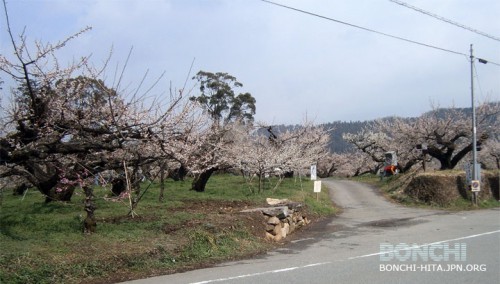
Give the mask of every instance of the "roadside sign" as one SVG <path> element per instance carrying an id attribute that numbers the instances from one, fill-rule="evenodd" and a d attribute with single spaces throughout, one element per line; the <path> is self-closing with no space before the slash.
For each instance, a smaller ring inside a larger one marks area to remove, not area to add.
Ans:
<path id="1" fill-rule="evenodd" d="M 321 181 L 315 181 L 314 184 L 314 192 L 317 193 L 321 192 Z"/>
<path id="2" fill-rule="evenodd" d="M 471 191 L 474 192 L 479 192 L 480 190 L 480 181 L 478 180 L 472 180 L 471 185 Z"/>
<path id="3" fill-rule="evenodd" d="M 311 180 L 316 180 L 317 178 L 317 169 L 316 165 L 311 165 Z"/>
<path id="4" fill-rule="evenodd" d="M 319 194 L 321 191 L 321 181 L 314 181 L 314 191 L 316 194 L 316 199 L 319 200 Z"/>

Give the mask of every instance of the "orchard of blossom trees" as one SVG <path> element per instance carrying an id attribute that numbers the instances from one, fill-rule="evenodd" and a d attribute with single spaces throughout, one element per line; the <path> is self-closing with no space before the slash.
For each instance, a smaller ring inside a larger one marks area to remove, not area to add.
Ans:
<path id="1" fill-rule="evenodd" d="M 261 182 L 266 175 L 291 171 L 300 172 L 326 155 L 329 135 L 326 130 L 307 122 L 302 126 L 283 133 L 259 135 L 258 129 L 270 127 L 263 123 L 255 123 L 253 117 L 256 111 L 255 100 L 250 93 L 236 93 L 236 89 L 243 86 L 234 77 L 226 73 L 198 72 L 193 78 L 198 84 L 200 93 L 196 96 L 195 91 L 171 90 L 166 98 L 152 94 L 159 86 L 160 77 L 150 86 L 139 85 L 133 90 L 124 82 L 123 75 L 127 71 L 125 67 L 117 71 L 111 83 L 106 74 L 109 60 L 97 68 L 86 55 L 65 67 L 58 59 L 58 53 L 73 39 L 91 29 L 87 28 L 55 44 L 35 41 L 33 45 L 24 34 L 17 36 L 12 33 L 4 0 L 5 12 L 7 16 L 6 31 L 10 36 L 12 53 L 0 55 L 0 73 L 2 88 L 2 109 L 0 125 L 0 179 L 15 178 L 26 186 L 32 186 L 42 193 L 46 201 L 69 201 L 75 190 L 82 190 L 85 197 L 84 208 L 87 214 L 83 229 L 90 234 L 95 228 L 93 184 L 98 181 L 105 183 L 113 176 L 113 193 L 130 200 L 130 213 L 132 217 L 144 191 L 139 185 L 143 177 L 162 180 L 175 171 L 176 177 L 182 179 L 187 173 L 193 177 L 192 189 L 202 193 L 211 174 L 218 170 L 237 169 L 251 180 L 255 177 Z M 163 199 L 163 181 L 159 200 Z"/>
<path id="2" fill-rule="evenodd" d="M 313 164 L 318 164 L 318 176 L 323 177 L 335 175 L 352 176 L 370 172 L 375 173 L 383 166 L 386 151 L 394 151 L 398 154 L 399 167 L 404 172 L 420 164 L 424 159 L 436 161 L 439 169 L 453 169 L 466 160 L 472 149 L 470 115 L 459 109 L 443 112 L 438 107 L 416 119 L 393 118 L 377 120 L 358 133 L 344 135 L 344 139 L 353 145 L 356 151 L 349 153 L 329 153 L 330 130 L 305 120 L 302 125 L 278 132 L 265 123 L 254 121 L 256 102 L 252 94 L 236 92 L 243 85 L 228 73 L 199 71 L 193 78 L 197 88 L 174 90 L 170 89 L 167 96 L 157 96 L 153 93 L 160 88 L 161 76 L 148 87 L 140 83 L 133 90 L 124 80 L 128 58 L 110 81 L 108 71 L 109 58 L 102 66 L 94 66 L 87 55 L 65 66 L 59 60 L 59 52 L 73 39 L 91 30 L 87 28 L 57 43 L 30 42 L 24 33 L 19 36 L 12 33 L 4 0 L 4 8 L 7 20 L 6 27 L 12 49 L 10 54 L 0 54 L 0 104 L 0 179 L 15 179 L 23 188 L 30 186 L 41 192 L 47 202 L 58 201 L 69 201 L 76 190 L 81 190 L 85 196 L 84 209 L 87 213 L 83 228 L 89 233 L 95 230 L 93 184 L 112 184 L 112 193 L 120 198 L 128 198 L 132 217 L 146 189 L 141 189 L 140 184 L 143 178 L 160 181 L 159 201 L 163 200 L 164 181 L 167 176 L 182 180 L 186 175 L 192 176 L 192 189 L 202 193 L 211 175 L 218 171 L 231 170 L 240 172 L 247 181 L 259 184 L 253 192 L 261 192 L 264 178 L 272 174 L 279 177 L 276 187 L 287 173 L 301 174 Z M 500 168 L 499 103 L 484 103 L 478 107 L 478 142 L 481 146 L 480 161 L 485 167 Z M 415 148 L 417 144 L 427 144 L 427 156 Z M 145 75 L 140 82 L 147 81 Z"/>
<path id="3" fill-rule="evenodd" d="M 464 164 L 471 162 L 472 142 L 472 133 L 471 114 L 465 110 L 456 108 L 444 109 L 433 107 L 431 111 L 416 118 L 387 118 L 376 120 L 357 133 L 344 133 L 343 138 L 354 146 L 355 152 L 340 154 L 332 154 L 318 163 L 321 176 L 330 176 L 334 174 L 353 176 L 365 173 L 376 173 L 383 167 L 385 159 L 384 154 L 389 151 L 395 151 L 398 157 L 399 169 L 404 172 L 416 167 L 421 167 L 423 160 L 440 170 L 454 169 Z M 480 162 L 483 168 L 500 169 L 499 139 L 500 135 L 500 102 L 495 102 L 483 103 L 476 109 L 477 117 L 477 142 L 480 149 L 478 162 Z M 422 150 L 417 149 L 417 145 L 426 145 L 427 149 L 424 156 Z"/>

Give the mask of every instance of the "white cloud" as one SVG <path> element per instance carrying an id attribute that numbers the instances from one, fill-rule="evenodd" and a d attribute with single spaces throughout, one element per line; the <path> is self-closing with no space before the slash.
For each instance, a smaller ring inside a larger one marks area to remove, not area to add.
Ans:
<path id="1" fill-rule="evenodd" d="M 65 55 L 93 53 L 97 61 L 104 59 L 113 44 L 115 51 L 115 60 L 123 63 L 129 50 L 133 45 L 134 51 L 128 71 L 128 80 L 136 83 L 148 68 L 154 76 L 166 71 L 167 80 L 179 89 L 184 84 L 191 61 L 196 57 L 193 73 L 199 70 L 227 72 L 237 77 L 244 85 L 243 91 L 250 91 L 257 98 L 257 119 L 279 123 L 299 123 L 306 113 L 319 122 L 338 120 L 360 120 L 393 115 L 417 115 L 429 109 L 431 100 L 443 105 L 469 106 L 470 102 L 470 73 L 467 57 L 420 46 L 282 8 L 259 1 L 237 0 L 140 0 L 76 1 L 54 0 L 42 2 L 34 0 L 9 1 L 9 8 L 17 31 L 28 25 L 28 36 L 50 40 L 59 39 L 87 25 L 93 26 L 93 31 L 76 41 Z M 381 0 L 316 0 L 312 1 L 276 0 L 281 3 L 332 18 L 398 36 L 468 54 L 469 44 L 473 43 L 477 56 L 500 62 L 500 43 L 393 3 Z M 494 0 L 466 1 L 435 1 L 407 0 L 409 4 L 500 37 L 497 12 L 500 8 L 500 2 Z M 490 64 L 477 66 L 481 90 L 477 89 L 479 98 L 500 99 L 500 67 Z M 4 49 L 5 32 L 2 31 L 0 48 Z"/>

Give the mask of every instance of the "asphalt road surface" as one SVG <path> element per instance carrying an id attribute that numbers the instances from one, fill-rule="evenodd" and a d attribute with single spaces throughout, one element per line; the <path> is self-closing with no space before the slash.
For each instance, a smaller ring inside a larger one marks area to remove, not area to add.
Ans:
<path id="1" fill-rule="evenodd" d="M 500 283 L 500 208 L 462 212 L 452 212 L 404 207 L 388 202 L 371 187 L 355 182 L 339 180 L 322 180 L 329 188 L 333 201 L 344 210 L 339 216 L 325 222 L 315 224 L 304 233 L 299 234 L 289 245 L 271 252 L 259 258 L 221 264 L 215 267 L 182 273 L 127 282 L 133 284 L 186 283 L 365 283 Z"/>

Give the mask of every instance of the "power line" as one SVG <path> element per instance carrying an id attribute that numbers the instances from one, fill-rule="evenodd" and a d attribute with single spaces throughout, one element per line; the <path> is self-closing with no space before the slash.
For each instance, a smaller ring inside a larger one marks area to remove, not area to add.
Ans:
<path id="1" fill-rule="evenodd" d="M 353 24 L 332 18 L 324 16 L 314 13 L 282 4 L 267 0 L 260 0 L 260 1 L 280 7 L 284 8 L 305 14 L 323 19 L 345 25 L 366 31 L 374 33 L 391 38 L 403 41 L 422 46 L 435 49 L 454 54 L 464 56 L 469 59 L 469 55 L 459 52 L 444 48 L 424 43 L 419 42 L 409 39 L 389 34 L 372 29 Z M 487 62 L 495 65 L 500 66 L 500 64 L 493 62 L 489 60 L 477 58 L 478 60 Z"/>
<path id="2" fill-rule="evenodd" d="M 451 53 L 468 57 L 468 55 L 463 53 L 443 48 L 424 43 L 419 42 L 405 38 L 389 34 L 368 28 L 338 20 L 303 10 L 274 2 L 266 0 L 261 0 L 261 1 L 284 8 L 292 10 L 309 15 L 320 18 L 338 23 L 356 28 L 370 32 L 396 39 L 423 46 L 443 51 Z"/>
<path id="3" fill-rule="evenodd" d="M 397 4 L 414 10 L 437 19 L 448 23 L 481 35 L 500 42 L 500 38 L 486 33 L 459 23 L 454 21 L 435 14 L 424 10 L 401 1 L 397 0 L 388 0 L 390 1 Z"/>
<path id="4" fill-rule="evenodd" d="M 478 72 L 477 71 L 476 64 L 473 64 L 473 69 L 476 79 L 477 84 L 481 95 L 483 98 L 484 96 L 481 85 L 479 78 Z"/>

